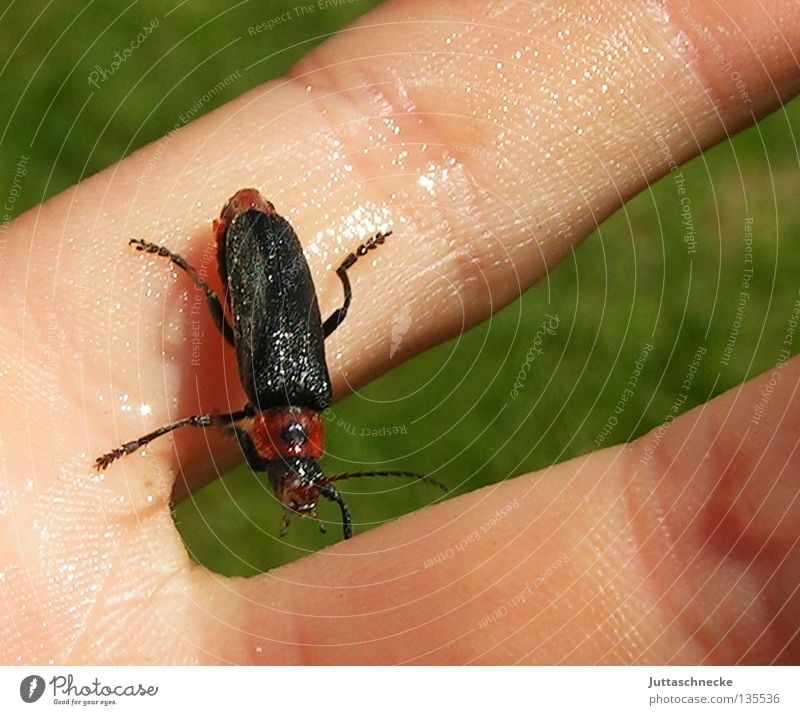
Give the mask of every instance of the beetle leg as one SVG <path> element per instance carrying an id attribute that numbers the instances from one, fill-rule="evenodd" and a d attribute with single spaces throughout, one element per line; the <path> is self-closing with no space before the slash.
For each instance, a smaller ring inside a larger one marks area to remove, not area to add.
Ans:
<path id="1" fill-rule="evenodd" d="M 322 534 L 327 534 L 327 529 L 324 523 L 317 514 L 316 509 L 309 513 L 309 516 L 317 523 L 319 530 Z"/>
<path id="2" fill-rule="evenodd" d="M 291 513 L 288 509 L 284 511 L 284 513 L 282 520 L 281 527 L 279 534 L 281 538 L 285 537 L 291 525 Z"/>
<path id="3" fill-rule="evenodd" d="M 167 258 L 175 265 L 182 269 L 192 280 L 198 288 L 204 291 L 212 317 L 216 325 L 228 343 L 234 347 L 234 332 L 226 317 L 222 303 L 218 295 L 196 271 L 193 267 L 188 264 L 184 258 L 159 245 L 138 239 L 131 239 L 128 245 L 134 245 L 137 250 Z"/>
<path id="4" fill-rule="evenodd" d="M 128 442 L 96 459 L 94 466 L 98 471 L 104 470 L 114 461 L 139 449 L 159 437 L 181 427 L 188 426 L 207 428 L 213 426 L 223 426 L 253 416 L 254 412 L 252 406 L 248 405 L 244 408 L 236 412 L 225 414 L 198 414 L 171 423 L 149 433 L 135 440 Z"/>
<path id="5" fill-rule="evenodd" d="M 367 241 L 363 243 L 353 252 L 348 255 L 337 269 L 336 272 L 342 283 L 344 292 L 344 302 L 341 308 L 334 311 L 325 321 L 323 325 L 324 338 L 326 338 L 344 321 L 352 299 L 352 290 L 347 272 L 357 261 L 359 257 L 366 255 L 368 251 L 373 250 L 384 243 L 386 238 L 393 232 L 378 233 Z"/>

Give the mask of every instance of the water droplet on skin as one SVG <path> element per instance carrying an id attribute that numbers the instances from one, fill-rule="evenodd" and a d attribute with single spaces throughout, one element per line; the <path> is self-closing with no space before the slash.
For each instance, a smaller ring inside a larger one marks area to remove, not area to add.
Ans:
<path id="1" fill-rule="evenodd" d="M 430 177 L 426 176 L 420 176 L 418 180 L 418 184 L 422 187 L 426 189 L 428 192 L 433 193 L 434 187 L 434 181 Z"/>

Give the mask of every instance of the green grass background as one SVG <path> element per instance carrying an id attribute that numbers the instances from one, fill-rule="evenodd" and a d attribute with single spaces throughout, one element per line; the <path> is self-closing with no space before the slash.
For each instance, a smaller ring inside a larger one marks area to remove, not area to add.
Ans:
<path id="1" fill-rule="evenodd" d="M 322 464 L 327 473 L 370 468 L 404 468 L 434 474 L 462 493 L 596 449 L 598 435 L 612 414 L 618 419 L 603 445 L 629 440 L 666 420 L 697 349 L 707 349 L 682 412 L 775 365 L 800 284 L 798 151 L 793 127 L 799 126 L 800 106 L 796 100 L 758 125 L 683 166 L 698 245 L 692 257 L 684 246 L 680 199 L 671 176 L 648 189 L 609 219 L 544 281 L 486 323 L 402 365 L 334 407 L 328 423 L 328 454 Z M 198 98 L 237 69 L 251 68 L 203 108 L 205 112 L 281 73 L 327 36 L 377 2 L 354 2 L 316 12 L 251 37 L 246 29 L 294 8 L 297 2 L 174 2 L 84 3 L 11 2 L 0 14 L 0 57 L 4 98 L 0 110 L 0 193 L 8 196 L 18 161 L 27 156 L 27 170 L 13 216 L 167 133 Z M 282 512 L 263 484 L 246 469 L 235 470 L 176 507 L 176 522 L 193 557 L 221 573 L 247 575 L 284 563 L 341 538 L 335 524 L 324 537 L 309 520 L 295 523 L 286 540 L 277 537 Z M 439 496 L 433 488 L 400 480 L 354 480 L 345 486 L 360 531 L 425 505 Z M 753 217 L 754 274 L 739 333 L 728 365 L 721 360 L 734 323 L 744 264 L 744 224 Z M 138 31 L 157 16 L 160 27 L 95 92 L 86 79 L 95 64 L 107 68 Z M 509 395 L 539 326 L 549 312 L 561 318 L 556 335 L 547 335 L 516 400 Z M 637 387 L 620 415 L 614 411 L 644 344 L 653 344 Z M 338 519 L 335 505 L 323 505 L 322 518 Z M 397 435 L 369 436 L 386 426 L 399 428 Z"/>

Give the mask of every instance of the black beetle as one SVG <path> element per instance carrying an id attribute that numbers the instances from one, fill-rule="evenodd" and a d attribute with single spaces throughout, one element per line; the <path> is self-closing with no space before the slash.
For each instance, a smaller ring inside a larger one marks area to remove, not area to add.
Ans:
<path id="1" fill-rule="evenodd" d="M 391 232 L 378 233 L 349 254 L 336 270 L 344 289 L 344 304 L 322 322 L 315 289 L 299 240 L 291 225 L 254 189 L 242 189 L 227 202 L 213 228 L 217 243 L 219 271 L 226 290 L 225 300 L 232 324 L 219 297 L 182 257 L 158 245 L 136 239 L 129 241 L 137 250 L 165 257 L 185 272 L 205 294 L 214 321 L 229 344 L 236 348 L 240 378 L 249 401 L 242 410 L 224 414 L 198 414 L 173 422 L 100 456 L 94 463 L 96 470 L 104 470 L 117 458 L 132 453 L 158 437 L 183 426 L 232 428 L 253 471 L 267 471 L 271 485 L 285 509 L 282 534 L 286 534 L 291 514 L 315 516 L 320 495 L 337 503 L 341 510 L 344 539 L 352 537 L 352 520 L 348 507 L 332 482 L 352 477 L 373 476 L 401 476 L 426 481 L 446 491 L 446 487 L 430 477 L 410 472 L 394 471 L 348 473 L 325 477 L 318 462 L 323 452 L 323 422 L 320 414 L 331 405 L 332 389 L 325 358 L 324 341 L 345 319 L 353 295 L 347 272 L 361 256 L 383 244 Z M 251 423 L 248 431 L 239 424 L 244 421 Z"/>

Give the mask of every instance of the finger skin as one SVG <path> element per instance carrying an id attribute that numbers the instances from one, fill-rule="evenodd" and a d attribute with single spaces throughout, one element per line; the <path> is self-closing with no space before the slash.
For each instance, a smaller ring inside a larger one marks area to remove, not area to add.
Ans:
<path id="1" fill-rule="evenodd" d="M 754 379 L 625 446 L 614 447 L 429 508 L 277 571 L 293 585 L 276 585 L 297 616 L 292 621 L 262 605 L 263 593 L 275 593 L 274 575 L 238 582 L 237 593 L 252 602 L 241 652 L 252 654 L 257 643 L 270 661 L 267 633 L 299 643 L 298 662 L 330 663 L 733 664 L 797 663 L 800 658 L 798 581 L 800 498 L 800 453 L 796 427 L 800 414 L 800 358 L 777 367 L 781 389 L 763 397 L 772 374 Z"/>
<path id="2" fill-rule="evenodd" d="M 241 186 L 259 186 L 303 239 L 325 314 L 338 304 L 340 288 L 331 270 L 353 246 L 353 221 L 366 233 L 392 228 L 393 238 L 355 282 L 368 321 L 347 321 L 329 343 L 329 362 L 338 395 L 386 370 L 393 305 L 408 304 L 415 319 L 400 349 L 404 358 L 482 319 L 527 288 L 618 205 L 669 170 L 661 146 L 683 161 L 797 92 L 798 9 L 795 5 L 740 3 L 728 16 L 714 4 L 577 5 L 566 16 L 545 5 L 395 2 L 381 7 L 300 64 L 289 79 L 265 85 L 25 214 L 8 229 L 1 295 L 7 308 L 0 338 L 4 371 L 2 583 L 6 609 L 0 628 L 2 662 L 448 662 L 553 662 L 780 661 L 797 655 L 793 645 L 773 636 L 790 610 L 784 570 L 794 567 L 786 538 L 776 546 L 759 530 L 766 512 L 752 526 L 716 500 L 716 532 L 671 526 L 678 565 L 694 564 L 660 587 L 653 509 L 631 525 L 618 495 L 634 497 L 661 477 L 617 472 L 635 448 L 616 448 L 425 511 L 291 566 L 247 582 L 224 579 L 190 564 L 169 517 L 169 500 L 176 475 L 196 487 L 238 459 L 229 443 L 212 433 L 177 435 L 141 456 L 131 456 L 100 476 L 88 467 L 95 455 L 174 418 L 201 411 L 239 409 L 244 402 L 234 360 L 205 312 L 193 316 L 194 291 L 154 259 L 129 255 L 129 237 L 162 242 L 213 276 L 209 223 L 226 199 Z M 713 534 L 724 593 L 738 595 L 739 621 L 710 611 L 704 552 L 689 558 Z M 738 553 L 738 528 L 785 559 L 772 569 L 752 547 L 752 570 L 725 571 Z M 462 542 L 515 500 L 518 504 L 473 546 L 433 568 L 424 564 Z M 535 592 L 498 620 L 480 625 L 524 587 Z M 757 482 L 794 493 L 770 471 Z M 749 104 L 721 56 L 732 62 L 748 91 Z M 678 608 L 703 596 L 690 618 Z M 715 494 L 710 473 L 697 483 Z M 204 336 L 196 359 L 193 330 Z"/>

